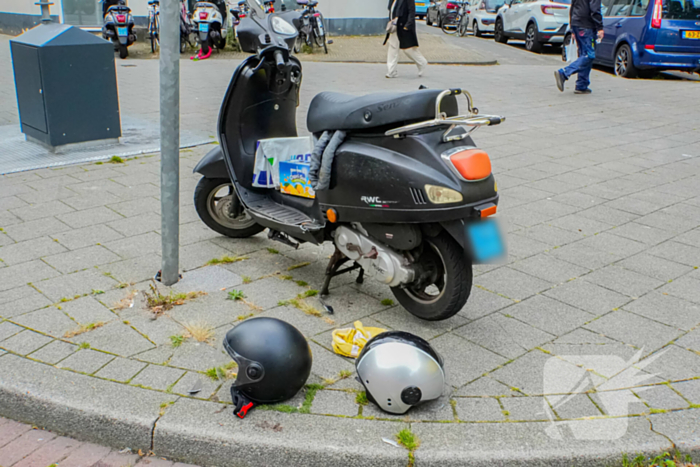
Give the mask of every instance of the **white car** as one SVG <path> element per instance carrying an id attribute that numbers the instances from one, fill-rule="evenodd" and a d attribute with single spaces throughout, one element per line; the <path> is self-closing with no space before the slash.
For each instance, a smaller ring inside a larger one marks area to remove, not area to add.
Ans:
<path id="1" fill-rule="evenodd" d="M 533 52 L 540 52 L 544 43 L 562 44 L 568 26 L 569 18 L 570 0 L 559 0 L 555 1 L 545 0 L 506 0 L 505 4 L 498 11 L 495 24 L 494 39 L 498 42 L 506 44 L 509 38 L 524 40 L 526 49 Z"/>
<path id="2" fill-rule="evenodd" d="M 490 33 L 494 32 L 495 23 L 498 10 L 505 4 L 505 0 L 471 0 L 470 3 L 468 24 L 468 28 L 472 30 L 475 36 L 480 37 L 486 32 Z"/>

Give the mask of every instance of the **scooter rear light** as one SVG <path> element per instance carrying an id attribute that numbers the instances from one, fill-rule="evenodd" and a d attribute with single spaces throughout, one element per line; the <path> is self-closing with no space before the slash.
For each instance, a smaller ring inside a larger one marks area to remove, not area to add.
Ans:
<path id="1" fill-rule="evenodd" d="M 657 29 L 661 27 L 662 13 L 662 4 L 663 0 L 655 0 L 652 15 L 651 27 Z"/>
<path id="2" fill-rule="evenodd" d="M 316 14 L 315 12 L 313 16 L 318 18 L 319 16 L 320 18 L 320 13 L 317 12 Z"/>
<path id="3" fill-rule="evenodd" d="M 122 14 L 117 14 L 116 17 L 116 21 L 119 23 L 125 23 L 126 21 L 126 15 Z"/>
<path id="4" fill-rule="evenodd" d="M 448 2 L 446 5 L 446 9 L 457 9 L 458 7 L 459 6 L 451 2 Z"/>
<path id="5" fill-rule="evenodd" d="M 466 149 L 453 154 L 448 158 L 456 170 L 463 178 L 469 181 L 475 181 L 484 179 L 490 175 L 492 170 L 489 156 L 485 151 L 478 149 Z"/>
<path id="6" fill-rule="evenodd" d="M 200 12 L 199 15 L 199 19 L 202 20 L 206 20 L 208 17 L 208 12 Z"/>

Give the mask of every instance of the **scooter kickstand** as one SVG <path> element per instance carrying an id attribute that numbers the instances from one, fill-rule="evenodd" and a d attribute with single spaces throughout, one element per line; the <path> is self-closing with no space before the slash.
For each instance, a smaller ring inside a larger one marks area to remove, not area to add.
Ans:
<path id="1" fill-rule="evenodd" d="M 356 282 L 362 284 L 364 276 L 364 270 L 358 263 L 339 271 L 340 267 L 349 260 L 337 247 L 334 252 L 329 261 L 327 268 L 323 286 L 319 295 L 319 300 L 326 311 L 330 314 L 335 314 L 332 306 L 325 303 L 325 298 L 327 298 L 329 294 L 329 286 L 333 277 L 349 272 L 356 269 L 361 269 Z"/>

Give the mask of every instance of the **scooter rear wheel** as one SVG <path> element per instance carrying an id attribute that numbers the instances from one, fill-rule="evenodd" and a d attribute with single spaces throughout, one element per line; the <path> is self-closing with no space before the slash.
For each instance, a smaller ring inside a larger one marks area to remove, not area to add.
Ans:
<path id="1" fill-rule="evenodd" d="M 231 203 L 239 203 L 237 195 L 229 179 L 211 179 L 203 177 L 196 186 L 194 194 L 194 202 L 197 213 L 202 221 L 213 230 L 223 235 L 233 238 L 247 238 L 263 231 L 266 228 L 258 224 L 244 212 L 239 216 L 234 218 L 229 215 Z"/>
<path id="2" fill-rule="evenodd" d="M 123 44 L 119 44 L 119 55 L 121 59 L 124 59 L 128 57 L 128 50 L 127 46 Z"/>
<path id="3" fill-rule="evenodd" d="M 430 321 L 447 319 L 459 312 L 465 304 L 470 294 L 472 283 L 472 265 L 467 261 L 463 250 L 459 245 L 448 233 L 444 231 L 437 236 L 425 239 L 423 251 L 417 262 L 422 270 L 429 274 L 423 281 L 417 281 L 404 287 L 395 287 L 391 289 L 398 302 L 409 312 L 415 316 Z"/>

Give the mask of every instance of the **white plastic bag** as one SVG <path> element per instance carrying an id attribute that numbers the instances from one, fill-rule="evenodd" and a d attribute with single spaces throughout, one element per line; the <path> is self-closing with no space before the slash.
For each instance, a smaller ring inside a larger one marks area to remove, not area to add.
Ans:
<path id="1" fill-rule="evenodd" d="M 566 62 L 571 63 L 578 59 L 578 52 L 577 41 L 572 32 L 570 36 L 569 44 L 565 45 Z"/>
<path id="2" fill-rule="evenodd" d="M 255 162 L 252 186 L 263 188 L 276 188 L 280 186 L 279 173 L 279 162 L 283 161 L 298 160 L 304 162 L 308 162 L 310 158 L 311 148 L 311 141 L 309 137 L 294 137 L 290 138 L 273 138 L 258 141 L 255 157 Z"/>

